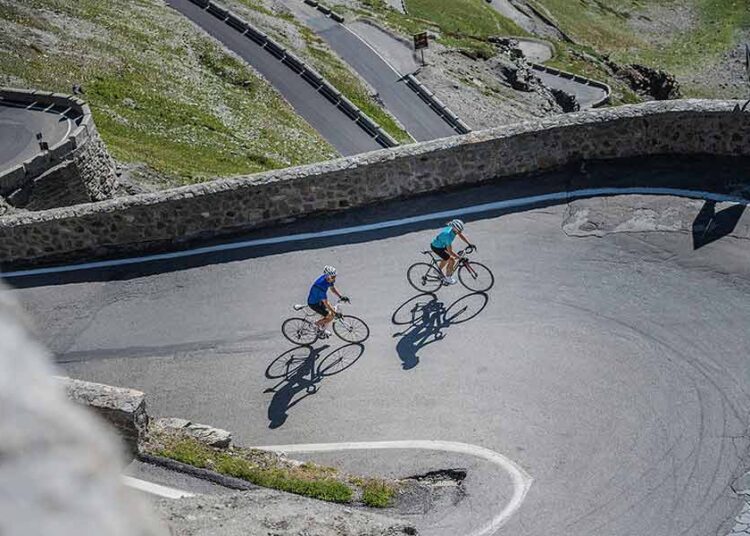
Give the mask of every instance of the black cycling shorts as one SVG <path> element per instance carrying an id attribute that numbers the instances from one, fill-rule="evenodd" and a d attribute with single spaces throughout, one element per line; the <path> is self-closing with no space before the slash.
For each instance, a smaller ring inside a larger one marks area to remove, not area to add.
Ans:
<path id="1" fill-rule="evenodd" d="M 446 248 L 438 248 L 431 244 L 431 248 L 434 253 L 438 255 L 441 259 L 446 260 L 450 259 L 450 255 L 448 252 Z"/>
<path id="2" fill-rule="evenodd" d="M 308 305 L 312 310 L 321 315 L 325 317 L 329 315 L 329 311 L 326 307 L 322 301 L 317 303 L 313 304 L 308 303 Z"/>

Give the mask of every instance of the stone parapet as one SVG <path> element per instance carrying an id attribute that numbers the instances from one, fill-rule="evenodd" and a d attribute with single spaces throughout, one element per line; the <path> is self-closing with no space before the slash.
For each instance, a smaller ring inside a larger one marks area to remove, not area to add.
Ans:
<path id="1" fill-rule="evenodd" d="M 735 101 L 684 100 L 656 102 L 570 114 L 391 149 L 301 167 L 291 168 L 101 202 L 0 218 L 0 259 L 4 262 L 21 261 L 25 263 L 167 246 L 189 240 L 255 228 L 310 214 L 333 211 L 529 173 L 539 172 L 586 160 L 627 158 L 661 154 L 750 156 L 750 113 L 734 112 Z"/>
<path id="2" fill-rule="evenodd" d="M 58 379 L 65 389 L 68 397 L 72 401 L 92 409 L 107 422 L 112 425 L 133 453 L 137 453 L 138 443 L 146 434 L 149 420 L 146 410 L 145 393 L 132 389 L 115 387 L 107 385 L 68 378 L 60 377 Z"/>
<path id="3" fill-rule="evenodd" d="M 74 127 L 66 138 L 46 150 L 41 150 L 37 155 L 10 169 L 0 170 L 0 195 L 6 196 L 14 206 L 31 210 L 40 210 L 60 206 L 105 200 L 113 197 L 117 184 L 115 164 L 103 143 L 94 124 L 90 109 L 82 100 L 72 96 L 35 90 L 0 88 L 0 103 L 27 105 L 35 104 L 35 108 L 47 108 L 68 118 L 74 123 Z"/>

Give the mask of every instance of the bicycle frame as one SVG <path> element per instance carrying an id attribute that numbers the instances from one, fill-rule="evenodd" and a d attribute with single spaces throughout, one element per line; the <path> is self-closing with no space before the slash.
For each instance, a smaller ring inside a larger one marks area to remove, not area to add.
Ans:
<path id="1" fill-rule="evenodd" d="M 457 262 L 456 268 L 454 271 L 455 273 L 459 267 L 464 266 L 469 270 L 472 275 L 476 276 L 477 274 L 475 270 L 471 267 L 468 255 L 465 250 L 459 250 L 456 254 L 459 258 Z M 439 267 L 439 263 L 442 259 L 436 256 L 433 251 L 424 251 L 423 253 L 430 256 L 431 261 L 431 265 L 440 272 L 442 273 Z"/>

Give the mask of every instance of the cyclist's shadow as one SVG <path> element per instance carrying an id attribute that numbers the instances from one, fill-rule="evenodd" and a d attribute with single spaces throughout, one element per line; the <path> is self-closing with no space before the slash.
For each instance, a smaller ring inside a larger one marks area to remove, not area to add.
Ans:
<path id="1" fill-rule="evenodd" d="M 392 317 L 392 323 L 398 326 L 404 326 L 403 330 L 393 334 L 393 338 L 400 337 L 396 347 L 399 356 L 404 370 L 412 369 L 419 364 L 419 351 L 426 346 L 442 340 L 445 336 L 445 330 L 454 325 L 469 321 L 479 315 L 484 309 L 488 302 L 488 294 L 481 292 L 472 292 L 464 295 L 453 302 L 447 307 L 439 300 L 437 295 L 432 293 L 421 293 L 411 298 L 398 307 Z"/>
<path id="2" fill-rule="evenodd" d="M 297 346 L 281 354 L 270 363 L 265 372 L 266 378 L 279 380 L 276 385 L 263 391 L 267 393 L 275 393 L 268 407 L 269 427 L 273 429 L 282 426 L 287 419 L 289 410 L 304 399 L 318 391 L 317 385 L 324 378 L 342 372 L 354 364 L 364 354 L 364 346 L 360 344 L 344 344 L 336 346 L 330 351 L 332 345 L 326 344 L 317 348 L 310 346 Z"/>

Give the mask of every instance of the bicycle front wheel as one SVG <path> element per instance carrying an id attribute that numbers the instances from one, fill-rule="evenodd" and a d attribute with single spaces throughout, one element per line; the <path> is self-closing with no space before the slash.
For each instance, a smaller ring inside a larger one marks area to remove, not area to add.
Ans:
<path id="1" fill-rule="evenodd" d="M 408 281 L 413 288 L 422 293 L 431 293 L 437 291 L 443 284 L 442 275 L 438 269 L 433 265 L 425 263 L 415 263 L 408 268 L 407 275 Z"/>
<path id="2" fill-rule="evenodd" d="M 294 344 L 301 345 L 309 345 L 315 342 L 318 337 L 316 326 L 311 322 L 305 319 L 299 318 L 288 318 L 282 325 L 282 332 L 285 337 Z"/>
<path id="3" fill-rule="evenodd" d="M 345 342 L 358 344 L 364 342 L 369 336 L 369 327 L 360 319 L 356 317 L 348 315 L 344 315 L 334 321 L 333 328 L 334 333 Z"/>
<path id="4" fill-rule="evenodd" d="M 484 265 L 480 263 L 472 261 L 461 266 L 458 271 L 458 278 L 464 287 L 473 292 L 487 292 L 494 284 L 494 276 L 490 270 Z"/>

